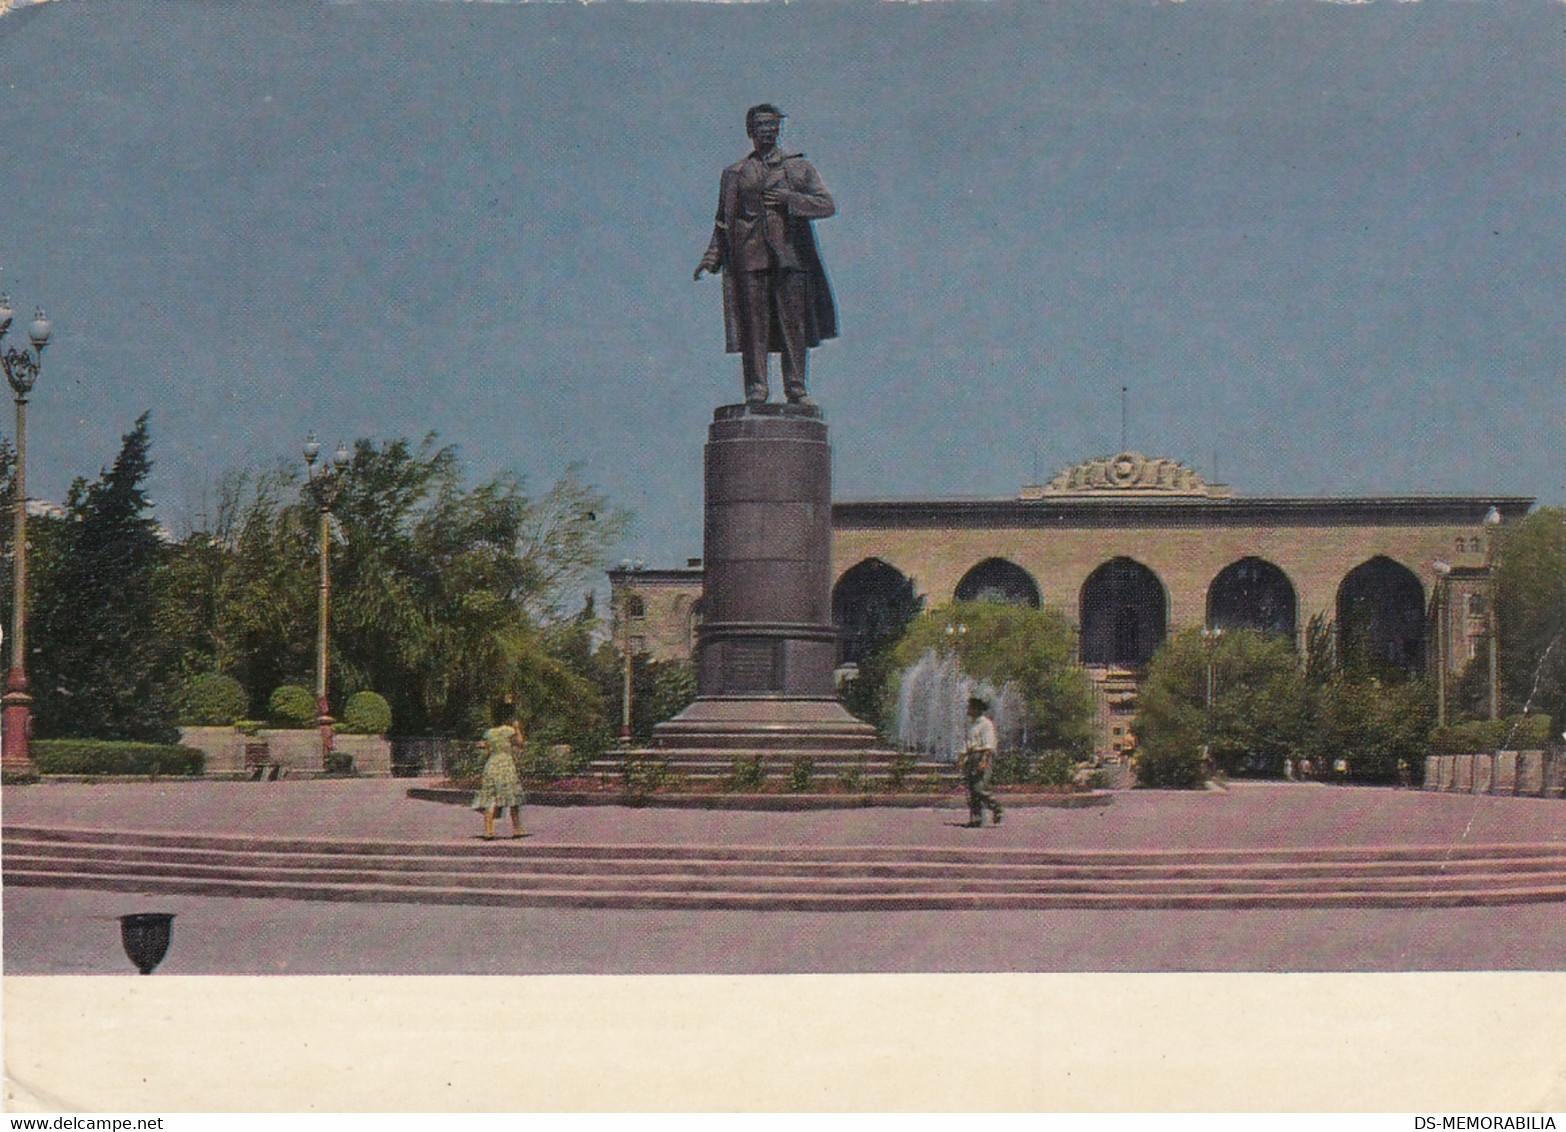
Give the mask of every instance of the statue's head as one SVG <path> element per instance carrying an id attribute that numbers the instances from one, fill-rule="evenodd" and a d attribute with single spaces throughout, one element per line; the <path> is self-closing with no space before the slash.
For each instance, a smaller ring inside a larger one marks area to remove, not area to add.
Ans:
<path id="1" fill-rule="evenodd" d="M 761 103 L 748 109 L 746 115 L 746 133 L 753 139 L 757 139 L 757 128 L 769 128 L 774 141 L 781 128 L 782 121 L 786 116 L 778 107 L 769 103 Z"/>

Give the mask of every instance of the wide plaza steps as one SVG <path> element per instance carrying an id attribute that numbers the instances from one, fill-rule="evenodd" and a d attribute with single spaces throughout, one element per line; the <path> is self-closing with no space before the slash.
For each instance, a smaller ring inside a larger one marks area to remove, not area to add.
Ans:
<path id="1" fill-rule="evenodd" d="M 1566 844 L 1173 851 L 1090 851 L 928 846 L 726 846 L 551 844 L 527 840 L 464 843 L 367 841 L 9 827 L 4 830 L 3 880 L 6 885 L 269 899 L 578 908 L 878 911 L 925 909 L 1201 909 L 1479 906 L 1566 901 Z"/>

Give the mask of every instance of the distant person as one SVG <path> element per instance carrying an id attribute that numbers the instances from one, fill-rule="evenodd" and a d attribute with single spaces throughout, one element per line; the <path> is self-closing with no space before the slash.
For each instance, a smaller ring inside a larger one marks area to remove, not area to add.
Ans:
<path id="1" fill-rule="evenodd" d="M 777 145 L 784 115 L 775 105 L 763 103 L 748 109 L 745 128 L 754 148 L 749 156 L 723 170 L 716 218 L 711 240 L 693 276 L 698 281 L 704 273 L 722 273 L 726 352 L 741 354 L 746 404 L 765 404 L 769 395 L 768 354 L 779 352 L 785 397 L 789 403 L 808 406 L 807 373 L 808 349 L 837 336 L 835 305 L 814 238 L 811 221 L 833 216 L 836 206 L 814 167 L 801 153 L 786 153 Z"/>
<path id="2" fill-rule="evenodd" d="M 522 835 L 520 815 L 524 797 L 515 757 L 522 751 L 524 740 L 523 726 L 519 716 L 513 713 L 511 722 L 494 727 L 486 732 L 484 740 L 488 755 L 483 771 L 480 789 L 473 802 L 473 808 L 484 813 L 484 839 L 493 840 L 495 836 L 495 822 L 497 810 L 510 809 L 513 839 Z"/>
<path id="3" fill-rule="evenodd" d="M 982 826 L 983 808 L 989 807 L 995 825 L 1002 822 L 1002 809 L 989 791 L 998 742 L 996 728 L 988 713 L 990 705 L 983 699 L 976 696 L 970 698 L 968 705 L 970 724 L 966 748 L 963 753 L 961 767 L 967 791 L 970 820 L 966 825 L 972 829 Z"/>

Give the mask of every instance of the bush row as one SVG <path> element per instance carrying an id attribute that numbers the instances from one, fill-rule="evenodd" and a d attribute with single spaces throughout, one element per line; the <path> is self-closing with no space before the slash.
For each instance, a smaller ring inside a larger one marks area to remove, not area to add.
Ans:
<path id="1" fill-rule="evenodd" d="M 1541 713 L 1493 720 L 1469 721 L 1431 730 L 1431 752 L 1438 755 L 1487 753 L 1502 750 L 1538 749 L 1553 745 L 1556 737 L 1550 717 Z"/>
<path id="2" fill-rule="evenodd" d="M 221 673 L 205 673 L 192 678 L 186 686 L 179 719 L 183 726 L 230 726 L 251 722 L 244 719 L 248 705 L 244 690 L 236 679 Z M 317 703 L 313 691 L 298 685 L 283 685 L 274 690 L 268 702 L 267 722 L 281 729 L 304 729 L 316 726 L 318 721 Z M 390 705 L 384 697 L 372 691 L 361 691 L 349 697 L 337 728 L 344 733 L 381 735 L 391 731 L 392 719 Z"/>
<path id="3" fill-rule="evenodd" d="M 197 776 L 204 772 L 204 754 L 189 747 L 148 743 L 91 739 L 34 739 L 30 745 L 31 755 L 42 774 L 71 774 Z"/>

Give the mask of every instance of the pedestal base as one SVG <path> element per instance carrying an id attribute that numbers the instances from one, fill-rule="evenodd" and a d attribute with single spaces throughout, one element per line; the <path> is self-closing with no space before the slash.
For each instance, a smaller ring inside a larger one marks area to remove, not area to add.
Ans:
<path id="1" fill-rule="evenodd" d="M 753 752 L 758 753 L 786 751 L 802 755 L 870 751 L 878 747 L 876 729 L 854 717 L 837 700 L 770 697 L 701 697 L 678 715 L 654 728 L 653 749 L 671 754 L 700 751 Z"/>

